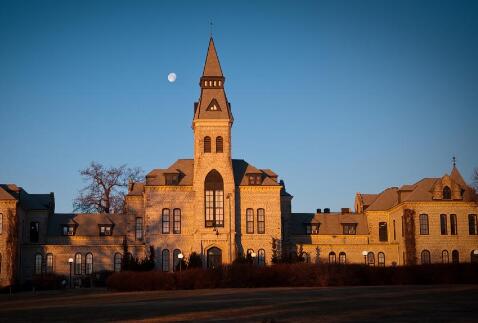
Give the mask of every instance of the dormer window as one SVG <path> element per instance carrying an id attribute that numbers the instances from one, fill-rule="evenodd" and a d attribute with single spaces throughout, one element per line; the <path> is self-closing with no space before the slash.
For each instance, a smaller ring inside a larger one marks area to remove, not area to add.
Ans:
<path id="1" fill-rule="evenodd" d="M 165 177 L 166 185 L 178 185 L 179 181 L 179 175 L 177 174 L 165 174 Z"/>
<path id="2" fill-rule="evenodd" d="M 260 174 L 249 174 L 248 177 L 249 181 L 249 185 L 260 185 L 261 183 L 261 178 Z"/>
<path id="3" fill-rule="evenodd" d="M 306 224 L 306 233 L 309 235 L 318 235 L 319 233 L 319 231 L 320 223 L 310 223 Z"/>
<path id="4" fill-rule="evenodd" d="M 354 235 L 356 234 L 356 230 L 357 224 L 355 223 L 351 223 L 353 224 L 343 224 L 343 234 L 346 235 Z"/>
<path id="5" fill-rule="evenodd" d="M 73 236 L 75 233 L 75 226 L 73 225 L 63 225 L 62 228 L 62 235 L 65 236 Z"/>
<path id="6" fill-rule="evenodd" d="M 221 111 L 221 109 L 216 99 L 212 99 L 212 100 L 208 106 L 206 110 L 207 111 Z"/>
<path id="7" fill-rule="evenodd" d="M 112 225 L 99 225 L 99 235 L 102 236 L 111 236 L 112 234 Z"/>
<path id="8" fill-rule="evenodd" d="M 451 198 L 451 189 L 447 186 L 446 185 L 443 189 L 443 199 L 450 200 Z"/>

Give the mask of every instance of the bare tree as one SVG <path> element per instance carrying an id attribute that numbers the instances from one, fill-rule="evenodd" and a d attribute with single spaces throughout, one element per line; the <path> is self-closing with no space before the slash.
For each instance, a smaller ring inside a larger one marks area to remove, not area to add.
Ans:
<path id="1" fill-rule="evenodd" d="M 80 170 L 80 174 L 88 185 L 79 191 L 79 196 L 75 198 L 73 204 L 74 210 L 87 213 L 121 213 L 124 208 L 124 199 L 127 192 L 128 181 L 140 181 L 143 177 L 143 172 L 141 168 L 128 168 L 124 165 L 117 167 L 112 167 L 106 168 L 101 164 L 93 161 L 87 168 Z"/>

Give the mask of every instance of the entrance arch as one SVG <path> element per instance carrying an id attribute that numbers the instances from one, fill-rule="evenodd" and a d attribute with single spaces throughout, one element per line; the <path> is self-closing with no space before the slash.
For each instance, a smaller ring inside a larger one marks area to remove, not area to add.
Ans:
<path id="1" fill-rule="evenodd" d="M 222 263 L 222 250 L 216 247 L 211 247 L 213 248 L 208 249 L 207 254 L 207 267 L 210 268 L 218 268 Z"/>

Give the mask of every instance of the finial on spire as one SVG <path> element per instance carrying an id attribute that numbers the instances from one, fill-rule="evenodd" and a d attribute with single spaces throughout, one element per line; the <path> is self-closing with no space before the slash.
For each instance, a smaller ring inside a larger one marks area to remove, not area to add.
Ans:
<path id="1" fill-rule="evenodd" d="M 210 36 L 212 39 L 213 33 L 213 22 L 211 18 L 209 25 L 210 23 Z"/>
<path id="2" fill-rule="evenodd" d="M 453 167 L 456 167 L 456 157 L 454 156 L 452 157 Z"/>

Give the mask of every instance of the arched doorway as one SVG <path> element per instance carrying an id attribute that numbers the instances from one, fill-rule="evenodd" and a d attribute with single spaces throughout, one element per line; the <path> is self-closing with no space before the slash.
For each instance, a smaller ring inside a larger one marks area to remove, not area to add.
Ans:
<path id="1" fill-rule="evenodd" d="M 222 250 L 216 247 L 211 247 L 213 248 L 208 249 L 207 254 L 207 267 L 210 268 L 215 268 L 219 267 L 222 263 Z"/>

